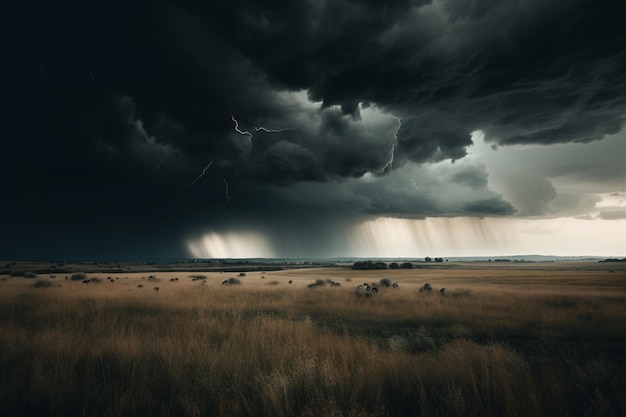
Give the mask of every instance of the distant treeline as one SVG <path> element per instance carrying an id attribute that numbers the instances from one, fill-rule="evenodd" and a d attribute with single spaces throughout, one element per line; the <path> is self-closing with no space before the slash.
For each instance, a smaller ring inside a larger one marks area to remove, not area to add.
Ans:
<path id="1" fill-rule="evenodd" d="M 395 269 L 399 268 L 404 269 L 409 269 L 413 268 L 413 264 L 409 262 L 406 262 L 399 264 L 395 262 L 391 262 L 388 266 L 385 262 L 379 261 L 374 261 L 369 260 L 365 261 L 358 261 L 353 264 L 352 268 L 356 270 L 371 270 L 388 269 L 386 268 Z"/>
<path id="2" fill-rule="evenodd" d="M 352 268 L 358 270 L 370 270 L 387 269 L 387 264 L 384 262 L 376 262 L 369 260 L 365 261 L 358 261 L 354 263 Z"/>

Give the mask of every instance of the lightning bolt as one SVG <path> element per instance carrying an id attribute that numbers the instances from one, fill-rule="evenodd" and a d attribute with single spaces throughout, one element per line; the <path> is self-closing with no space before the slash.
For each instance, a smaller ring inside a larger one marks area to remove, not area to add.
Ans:
<path id="1" fill-rule="evenodd" d="M 251 157 L 254 146 L 253 145 L 253 140 L 254 136 L 251 132 L 242 130 L 239 125 L 238 121 L 232 113 L 231 115 L 231 119 L 234 124 L 234 131 L 241 135 L 249 137 L 249 147 L 248 152 L 245 163 L 241 166 L 235 171 L 235 178 L 237 177 L 240 170 L 247 164 Z M 220 204 L 217 210 L 218 212 L 222 207 L 222 206 L 231 202 L 229 191 L 229 184 L 225 176 L 223 174 L 223 178 L 225 189 L 225 193 L 226 201 Z M 296 130 L 292 128 L 278 129 L 270 129 L 260 126 L 254 128 L 255 132 L 262 131 L 268 133 L 277 133 L 282 132 L 288 130 Z"/>
<path id="2" fill-rule="evenodd" d="M 222 176 L 225 187 L 225 193 L 226 201 L 221 203 L 217 209 L 217 211 L 221 211 L 220 210 L 224 204 L 227 204 L 231 202 L 230 196 L 229 193 L 229 184 L 225 176 L 223 174 Z"/>
<path id="3" fill-rule="evenodd" d="M 50 78 L 48 74 L 44 71 L 44 67 L 42 63 L 40 66 L 40 72 L 44 77 L 46 81 L 45 86 L 46 89 L 49 88 Z"/>
<path id="4" fill-rule="evenodd" d="M 288 128 L 273 130 L 275 129 L 268 129 L 264 127 L 254 127 L 255 131 L 263 131 L 267 133 L 279 133 L 284 131 L 297 130 L 294 128 Z"/>
<path id="5" fill-rule="evenodd" d="M 252 153 L 253 147 L 253 140 L 252 142 L 253 137 L 252 133 L 251 133 L 247 131 L 243 131 L 239 128 L 239 124 L 237 120 L 235 119 L 234 115 L 231 114 L 231 118 L 235 125 L 234 130 L 238 133 L 243 136 L 249 136 L 250 144 L 247 157 L 246 156 L 246 161 L 242 166 L 237 169 L 235 173 L 236 178 L 238 174 L 241 169 L 246 165 L 250 158 Z"/>
<path id="6" fill-rule="evenodd" d="M 236 126 L 234 128 L 236 132 L 242 135 L 249 135 L 252 139 L 253 135 L 249 132 L 240 130 L 238 121 L 235 119 L 234 115 L 231 114 L 231 118 L 235 125 Z"/>
<path id="7" fill-rule="evenodd" d="M 251 155 L 253 148 L 253 142 L 252 140 L 254 136 L 253 134 L 247 131 L 244 131 L 239 128 L 239 124 L 236 118 L 231 113 L 231 119 L 234 124 L 234 130 L 238 133 L 243 136 L 249 136 L 250 140 L 250 145 L 248 154 L 247 159 L 249 159 Z M 260 126 L 253 129 L 257 132 L 262 131 L 268 133 L 279 133 L 285 131 L 291 130 L 295 130 L 294 128 L 274 129 L 270 129 Z"/>
<path id="8" fill-rule="evenodd" d="M 167 155 L 164 155 L 154 168 L 152 169 L 151 174 L 154 175 L 155 173 L 160 167 L 167 157 Z"/>
<path id="9" fill-rule="evenodd" d="M 206 172 L 211 166 L 214 162 L 214 160 L 212 160 L 202 171 L 195 180 L 186 185 L 188 187 L 192 186 L 193 185 L 199 181 L 205 174 Z"/>
<path id="10" fill-rule="evenodd" d="M 391 144 L 392 146 L 390 152 L 390 158 L 389 160 L 383 168 L 381 173 L 387 172 L 388 167 L 390 172 L 392 169 L 393 162 L 395 157 L 395 144 L 393 141 Z"/>
<path id="11" fill-rule="evenodd" d="M 389 167 L 389 171 L 393 170 L 392 169 L 393 164 L 395 156 L 395 151 L 396 145 L 398 141 L 398 134 L 402 126 L 402 122 L 400 118 L 396 116 L 392 115 L 390 116 L 397 120 L 398 124 L 398 126 L 394 134 L 394 138 L 391 144 L 390 158 L 389 160 L 383 168 L 381 172 L 382 173 L 386 172 Z"/>

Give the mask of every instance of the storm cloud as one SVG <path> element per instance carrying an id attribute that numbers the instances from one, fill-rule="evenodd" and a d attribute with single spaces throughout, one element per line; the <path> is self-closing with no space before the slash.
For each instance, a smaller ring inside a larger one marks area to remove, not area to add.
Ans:
<path id="1" fill-rule="evenodd" d="M 169 236 L 204 227 L 324 216 L 329 222 L 373 216 L 420 218 L 431 216 L 540 216 L 566 212 L 582 216 L 596 204 L 592 189 L 585 191 L 563 188 L 561 179 L 605 175 L 619 183 L 622 173 L 603 172 L 602 164 L 556 163 L 548 170 L 529 170 L 522 164 L 506 166 L 467 157 L 479 139 L 499 149 L 593 143 L 621 135 L 626 113 L 626 34 L 622 24 L 626 3 L 618 1 L 594 2 L 583 0 L 403 0 L 380 2 L 361 0 L 312 0 L 288 2 L 240 0 L 203 2 L 136 2 L 129 5 L 25 5 L 9 8 L 3 16 L 3 136 L 7 138 L 0 167 L 7 201 L 13 201 L 2 227 L 11 235 L 47 229 L 81 230 L 88 225 L 109 232 L 111 224 L 132 225 L 142 231 L 167 222 Z M 41 200 L 49 202 L 48 210 L 32 210 Z M 599 216 L 615 217 L 616 210 Z"/>

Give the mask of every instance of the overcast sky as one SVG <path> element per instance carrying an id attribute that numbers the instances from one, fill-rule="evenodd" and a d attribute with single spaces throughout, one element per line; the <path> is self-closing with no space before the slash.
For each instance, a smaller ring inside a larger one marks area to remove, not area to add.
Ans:
<path id="1" fill-rule="evenodd" d="M 624 1 L 548 0 L 308 0 L 285 2 L 270 0 L 197 1 L 21 3 L 2 7 L 2 145 L 0 151 L 0 259 L 131 259 L 173 257 L 453 256 L 533 254 L 626 256 L 626 38 Z"/>

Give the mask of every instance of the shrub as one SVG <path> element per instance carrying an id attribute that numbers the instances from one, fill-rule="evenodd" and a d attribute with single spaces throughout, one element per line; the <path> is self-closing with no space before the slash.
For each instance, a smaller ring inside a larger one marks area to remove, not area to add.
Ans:
<path id="1" fill-rule="evenodd" d="M 37 276 L 37 274 L 31 271 L 29 271 L 24 274 L 25 279 L 26 278 L 36 278 Z"/>
<path id="2" fill-rule="evenodd" d="M 232 285 L 241 284 L 241 281 L 239 279 L 232 277 L 227 280 L 229 285 Z"/>
<path id="3" fill-rule="evenodd" d="M 322 279 L 318 279 L 315 281 L 315 285 L 320 286 L 324 286 L 326 284 L 326 280 Z"/>
<path id="4" fill-rule="evenodd" d="M 192 278 L 192 281 L 208 279 L 206 275 L 189 275 L 190 278 Z"/>
<path id="5" fill-rule="evenodd" d="M 19 271 L 15 270 L 17 271 L 12 271 L 10 274 L 11 277 L 23 277 L 25 276 L 25 272 L 23 271 Z"/>
<path id="6" fill-rule="evenodd" d="M 88 279 L 87 278 L 86 274 L 82 273 L 76 273 L 72 274 L 70 279 L 73 281 L 82 281 L 86 279 Z"/>
<path id="7" fill-rule="evenodd" d="M 391 287 L 392 283 L 392 281 L 388 278 L 382 278 L 379 282 L 380 285 L 384 287 Z"/>
<path id="8" fill-rule="evenodd" d="M 400 267 L 403 269 L 411 269 L 413 268 L 413 264 L 409 262 L 405 262 L 400 265 Z"/>
<path id="9" fill-rule="evenodd" d="M 90 278 L 90 282 L 95 283 L 101 283 L 102 281 L 102 279 L 97 277 L 92 277 L 94 278 Z"/>
<path id="10" fill-rule="evenodd" d="M 35 288 L 47 288 L 52 286 L 52 284 L 49 280 L 45 279 L 40 279 L 32 286 Z"/>
<path id="11" fill-rule="evenodd" d="M 395 262 L 393 262 L 389 264 L 389 268 L 392 269 L 397 269 L 399 268 L 399 264 Z"/>

